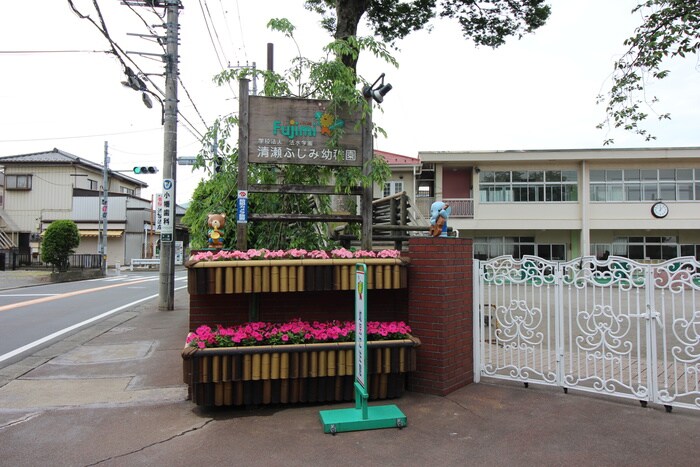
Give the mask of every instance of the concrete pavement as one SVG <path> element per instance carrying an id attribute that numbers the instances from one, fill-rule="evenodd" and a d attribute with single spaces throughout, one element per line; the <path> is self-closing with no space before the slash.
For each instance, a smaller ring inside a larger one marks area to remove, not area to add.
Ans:
<path id="1" fill-rule="evenodd" d="M 408 428 L 343 433 L 333 436 L 323 433 L 318 410 L 348 407 L 352 404 L 285 406 L 238 409 L 202 409 L 187 401 L 180 356 L 188 324 L 187 291 L 177 291 L 174 311 L 158 311 L 156 300 L 142 304 L 83 330 L 0 371 L 0 465 L 34 466 L 139 465 L 189 466 L 216 463 L 247 466 L 372 465 L 458 466 L 469 465 L 698 465 L 700 413 L 675 409 L 670 415 L 658 406 L 641 407 L 638 402 L 597 397 L 530 385 L 472 384 L 443 398 L 409 392 L 400 399 L 372 404 L 395 403 L 408 417 Z"/>

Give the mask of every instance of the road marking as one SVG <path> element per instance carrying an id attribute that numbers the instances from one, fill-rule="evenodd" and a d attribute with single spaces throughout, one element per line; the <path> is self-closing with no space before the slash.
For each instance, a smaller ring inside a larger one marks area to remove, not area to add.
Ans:
<path id="1" fill-rule="evenodd" d="M 0 312 L 6 311 L 20 307 L 43 303 L 65 298 L 99 291 L 133 284 L 136 282 L 129 282 L 127 283 L 123 283 L 110 285 L 88 289 L 78 291 L 70 292 L 49 296 L 12 304 L 0 306 Z"/>
<path id="2" fill-rule="evenodd" d="M 2 362 L 36 347 L 72 331 L 114 314 L 118 312 L 146 301 L 150 300 L 159 296 L 159 294 L 155 294 L 150 296 L 149 296 L 111 310 L 94 317 L 60 330 L 42 338 L 0 356 L 0 362 Z M 185 286 L 173 289 L 176 291 L 186 288 Z M 114 286 L 108 286 L 107 289 Z"/>
<path id="3" fill-rule="evenodd" d="M 0 297 L 33 297 L 50 296 L 59 295 L 54 293 L 55 294 L 0 294 Z"/>

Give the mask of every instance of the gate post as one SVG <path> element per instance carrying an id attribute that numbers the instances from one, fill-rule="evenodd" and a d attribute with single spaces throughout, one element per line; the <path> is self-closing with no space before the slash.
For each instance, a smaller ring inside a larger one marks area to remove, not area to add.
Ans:
<path id="1" fill-rule="evenodd" d="M 472 240 L 468 238 L 434 237 L 412 237 L 409 241 L 409 256 L 411 261 L 409 269 L 409 287 L 408 320 L 413 332 L 422 341 L 417 350 L 416 370 L 411 376 L 408 387 L 413 391 L 444 396 L 472 382 L 474 377 L 473 354 L 473 317 Z"/>

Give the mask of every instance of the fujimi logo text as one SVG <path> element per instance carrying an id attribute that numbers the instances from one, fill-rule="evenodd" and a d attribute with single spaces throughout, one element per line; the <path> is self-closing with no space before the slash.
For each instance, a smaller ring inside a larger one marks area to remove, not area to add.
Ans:
<path id="1" fill-rule="evenodd" d="M 300 125 L 293 120 L 291 121 L 289 125 L 282 125 L 282 121 L 276 120 L 273 123 L 273 135 L 277 135 L 280 134 L 289 138 L 289 139 L 293 139 L 298 136 L 311 137 L 316 137 L 316 127 L 310 126 Z"/>

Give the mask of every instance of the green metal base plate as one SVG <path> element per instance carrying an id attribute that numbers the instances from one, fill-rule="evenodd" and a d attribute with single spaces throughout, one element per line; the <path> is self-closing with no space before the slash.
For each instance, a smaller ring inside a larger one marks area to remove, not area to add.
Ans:
<path id="1" fill-rule="evenodd" d="M 407 418 L 399 408 L 395 405 L 386 405 L 382 406 L 367 406 L 367 417 L 363 419 L 363 410 L 359 408 L 340 409 L 319 411 L 319 415 L 324 429 L 324 433 L 329 433 L 333 434 L 342 432 L 388 428 L 402 428 L 407 426 Z"/>

